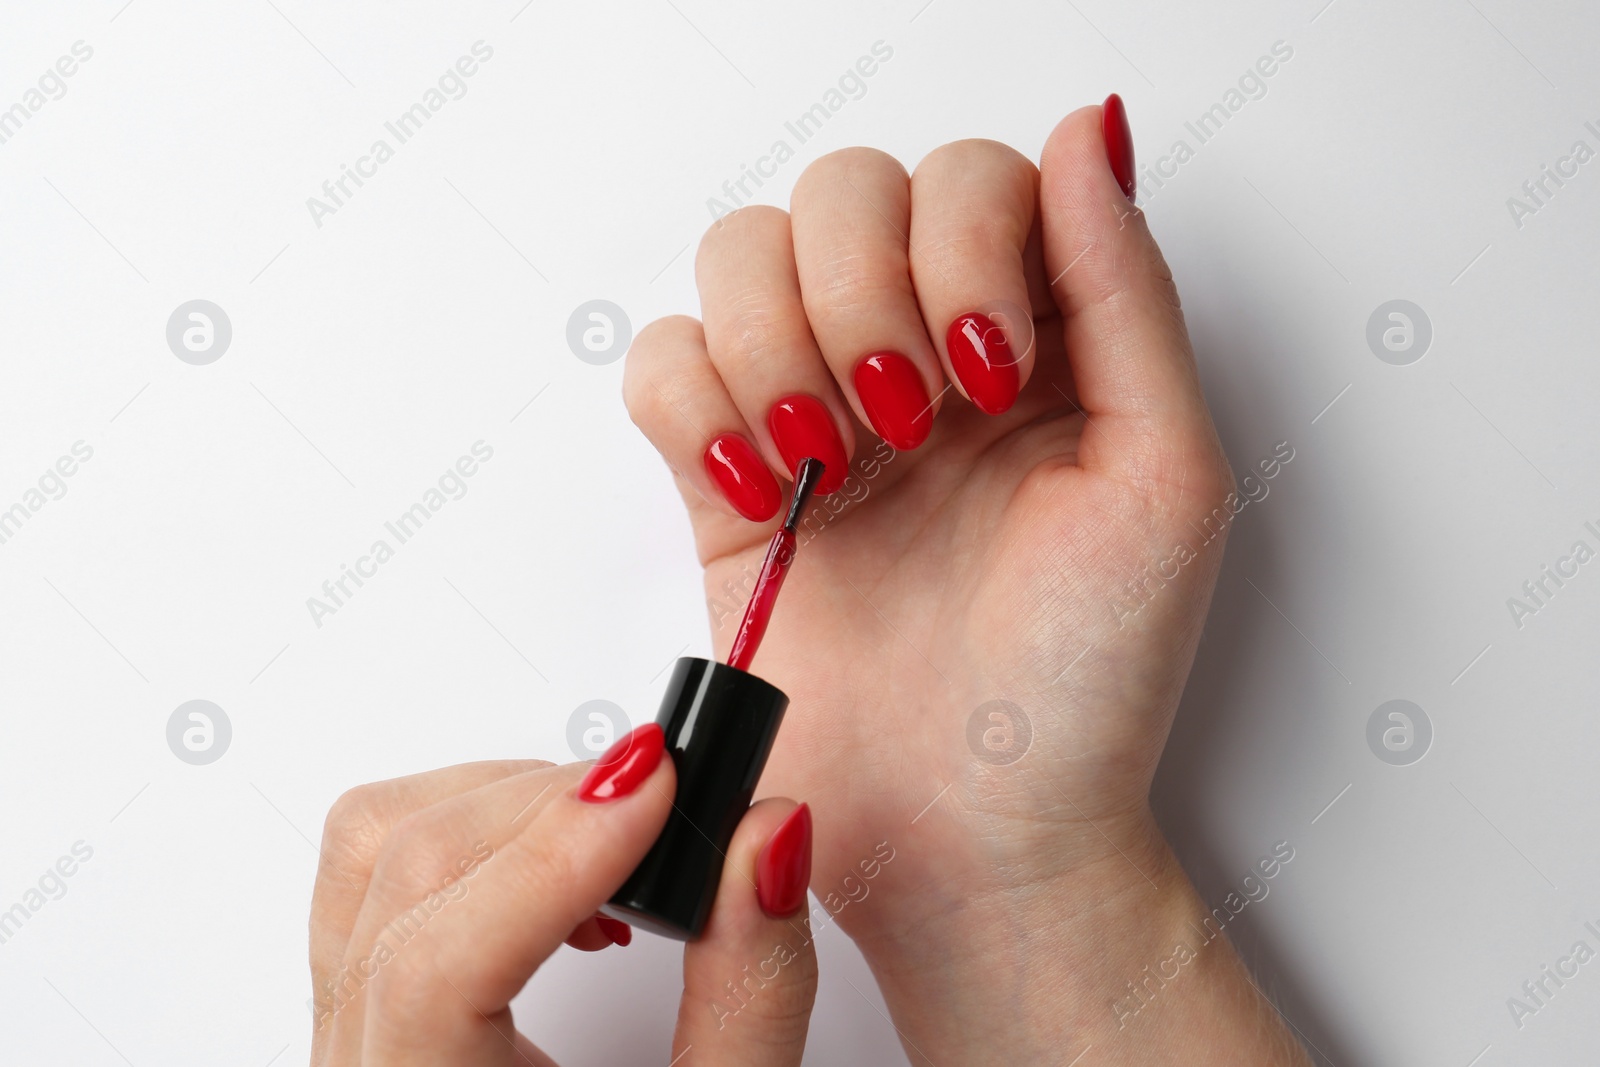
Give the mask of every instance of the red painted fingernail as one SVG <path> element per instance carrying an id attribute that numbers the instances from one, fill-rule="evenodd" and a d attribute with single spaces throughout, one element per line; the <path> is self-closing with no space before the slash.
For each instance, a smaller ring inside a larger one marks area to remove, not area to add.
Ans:
<path id="1" fill-rule="evenodd" d="M 1102 116 L 1103 134 L 1110 166 L 1114 176 L 1129 202 L 1135 201 L 1136 189 L 1135 155 L 1131 132 L 1124 103 L 1118 94 L 1113 93 L 1104 100 Z"/>
<path id="2" fill-rule="evenodd" d="M 631 943 L 632 935 L 632 929 L 628 924 L 608 917 L 596 915 L 596 922 L 600 930 L 616 945 L 625 946 Z"/>
<path id="3" fill-rule="evenodd" d="M 789 472 L 794 476 L 804 458 L 813 457 L 824 463 L 824 472 L 815 492 L 825 495 L 837 491 L 849 473 L 849 458 L 830 412 L 822 402 L 808 395 L 798 394 L 783 398 L 774 405 L 768 416 L 769 430 Z"/>
<path id="4" fill-rule="evenodd" d="M 793 915 L 805 902 L 811 867 L 812 819 L 808 804 L 801 804 L 777 829 L 758 854 L 756 869 L 756 881 L 758 900 L 763 912 L 774 919 Z"/>
<path id="5" fill-rule="evenodd" d="M 906 356 L 886 351 L 868 355 L 854 370 L 853 381 L 863 407 L 874 430 L 882 439 L 898 450 L 915 449 L 927 439 L 932 427 L 933 411 L 919 371 Z"/>
<path id="6" fill-rule="evenodd" d="M 659 725 L 652 722 L 640 726 L 614 743 L 587 772 L 577 788 L 576 795 L 581 801 L 604 802 L 627 796 L 640 786 L 657 767 L 664 751 L 664 733 Z"/>
<path id="7" fill-rule="evenodd" d="M 725 433 L 713 440 L 704 455 L 705 467 L 731 505 L 746 519 L 764 523 L 776 514 L 782 502 L 782 495 L 776 479 L 751 443 L 739 434 Z"/>
<path id="8" fill-rule="evenodd" d="M 1019 371 L 1006 334 L 990 317 L 978 312 L 970 312 L 957 318 L 948 328 L 946 341 L 952 368 L 973 403 L 987 414 L 996 415 L 1009 410 L 1019 394 Z"/>

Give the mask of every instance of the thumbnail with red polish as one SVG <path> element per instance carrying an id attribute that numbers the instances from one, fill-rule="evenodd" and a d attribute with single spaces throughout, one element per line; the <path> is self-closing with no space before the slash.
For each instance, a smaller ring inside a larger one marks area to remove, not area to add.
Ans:
<path id="1" fill-rule="evenodd" d="M 985 314 L 970 312 L 955 319 L 948 329 L 946 341 L 952 368 L 968 396 L 977 407 L 991 415 L 1001 414 L 1010 408 L 1017 398 L 1020 386 L 1019 369 L 1004 330 Z"/>
<path id="2" fill-rule="evenodd" d="M 869 355 L 855 368 L 853 380 L 863 408 L 875 432 L 897 450 L 913 450 L 924 442 L 931 431 L 933 416 L 932 406 L 918 369 L 910 359 L 898 353 L 885 351 Z"/>
<path id="3" fill-rule="evenodd" d="M 704 455 L 705 467 L 728 501 L 740 515 L 751 521 L 765 522 L 776 514 L 782 502 L 782 494 L 776 479 L 752 444 L 738 433 L 724 433 L 711 442 Z"/>
<path id="4" fill-rule="evenodd" d="M 757 856 L 756 881 L 758 900 L 763 912 L 773 918 L 786 917 L 798 911 L 805 902 L 811 867 L 812 819 L 808 805 L 802 803 L 777 829 Z"/>
<path id="5" fill-rule="evenodd" d="M 587 772 L 577 788 L 576 795 L 581 801 L 602 802 L 619 799 L 632 793 L 654 772 L 664 752 L 664 733 L 659 725 L 653 722 L 642 725 L 616 741 Z"/>
<path id="6" fill-rule="evenodd" d="M 1102 115 L 1103 133 L 1109 164 L 1114 176 L 1129 202 L 1135 201 L 1136 189 L 1136 177 L 1134 148 L 1125 106 L 1119 95 L 1113 93 L 1104 101 Z"/>
<path id="7" fill-rule="evenodd" d="M 809 395 L 798 394 L 786 397 L 777 402 L 769 413 L 768 425 L 774 441 L 788 471 L 794 476 L 804 458 L 813 457 L 824 463 L 824 473 L 815 491 L 824 495 L 837 491 L 849 473 L 849 460 L 832 416 L 826 406 L 819 400 Z"/>

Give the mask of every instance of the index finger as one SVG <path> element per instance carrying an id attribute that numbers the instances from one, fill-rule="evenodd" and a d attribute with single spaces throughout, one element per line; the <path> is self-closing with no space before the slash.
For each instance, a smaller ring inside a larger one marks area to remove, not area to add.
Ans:
<path id="1" fill-rule="evenodd" d="M 549 770 L 551 787 L 530 823 L 498 845 L 480 865 L 469 891 L 440 907 L 376 973 L 367 989 L 362 1055 L 386 1064 L 484 1062 L 504 1055 L 508 1004 L 546 958 L 620 887 L 658 837 L 671 810 L 676 781 L 672 760 L 665 759 L 661 727 L 649 722 L 624 738 L 591 768 L 576 765 Z M 514 806 L 514 797 L 497 798 L 492 785 L 475 805 L 464 802 L 436 813 L 434 831 L 459 844 L 491 832 Z M 419 849 L 422 854 L 444 855 L 435 843 Z M 616 788 L 595 790 L 596 780 L 614 782 Z M 382 905 L 372 915 L 387 924 Z"/>

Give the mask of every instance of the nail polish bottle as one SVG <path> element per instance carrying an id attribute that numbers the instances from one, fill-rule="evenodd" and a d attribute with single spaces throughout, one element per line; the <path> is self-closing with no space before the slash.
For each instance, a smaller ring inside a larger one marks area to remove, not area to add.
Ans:
<path id="1" fill-rule="evenodd" d="M 710 914 L 728 847 L 736 828 L 747 809 L 788 705 L 788 696 L 761 678 L 729 665 L 694 657 L 677 660 L 656 720 L 664 732 L 666 751 L 674 763 L 677 779 L 673 809 L 659 838 L 626 882 L 600 911 L 605 915 L 673 939 L 688 941 L 699 938 Z"/>

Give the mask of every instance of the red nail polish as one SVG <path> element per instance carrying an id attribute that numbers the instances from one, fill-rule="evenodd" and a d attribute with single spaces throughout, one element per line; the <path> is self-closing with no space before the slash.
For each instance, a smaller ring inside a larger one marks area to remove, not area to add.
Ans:
<path id="1" fill-rule="evenodd" d="M 955 319 L 948 328 L 946 341 L 952 368 L 973 403 L 984 412 L 996 416 L 1009 409 L 1017 398 L 1020 386 L 1019 371 L 1006 333 L 990 317 L 978 312 L 970 312 Z"/>
<path id="2" fill-rule="evenodd" d="M 581 801 L 604 802 L 627 796 L 640 786 L 657 767 L 664 751 L 664 735 L 661 727 L 653 722 L 638 727 L 614 743 L 587 772 L 577 788 L 576 795 Z"/>
<path id="3" fill-rule="evenodd" d="M 774 405 L 768 416 L 769 430 L 791 476 L 796 475 L 801 461 L 813 456 L 824 464 L 824 472 L 815 490 L 821 494 L 830 494 L 840 487 L 849 473 L 849 458 L 828 408 L 819 400 L 808 395 L 798 394 L 783 398 Z"/>
<path id="4" fill-rule="evenodd" d="M 868 355 L 856 368 L 853 375 L 855 387 L 873 430 L 885 441 L 898 450 L 914 449 L 923 443 L 931 431 L 934 414 L 920 373 L 908 357 L 886 351 Z"/>
<path id="5" fill-rule="evenodd" d="M 631 943 L 632 935 L 632 928 L 626 923 L 602 915 L 596 917 L 596 922 L 600 930 L 615 944 L 619 946 L 625 946 Z"/>
<path id="6" fill-rule="evenodd" d="M 1104 100 L 1102 116 L 1103 134 L 1110 166 L 1114 176 L 1128 200 L 1133 203 L 1136 193 L 1136 177 L 1134 148 L 1125 106 L 1119 95 L 1114 93 Z"/>
<path id="7" fill-rule="evenodd" d="M 773 918 L 781 918 L 794 914 L 805 902 L 811 867 L 812 819 L 808 804 L 801 804 L 777 829 L 758 855 L 756 867 L 756 881 L 758 900 L 764 913 Z"/>
<path id="8" fill-rule="evenodd" d="M 751 443 L 739 434 L 725 432 L 711 443 L 704 455 L 705 468 L 734 509 L 749 521 L 766 522 L 776 514 L 782 502 L 782 495 L 776 479 Z"/>

